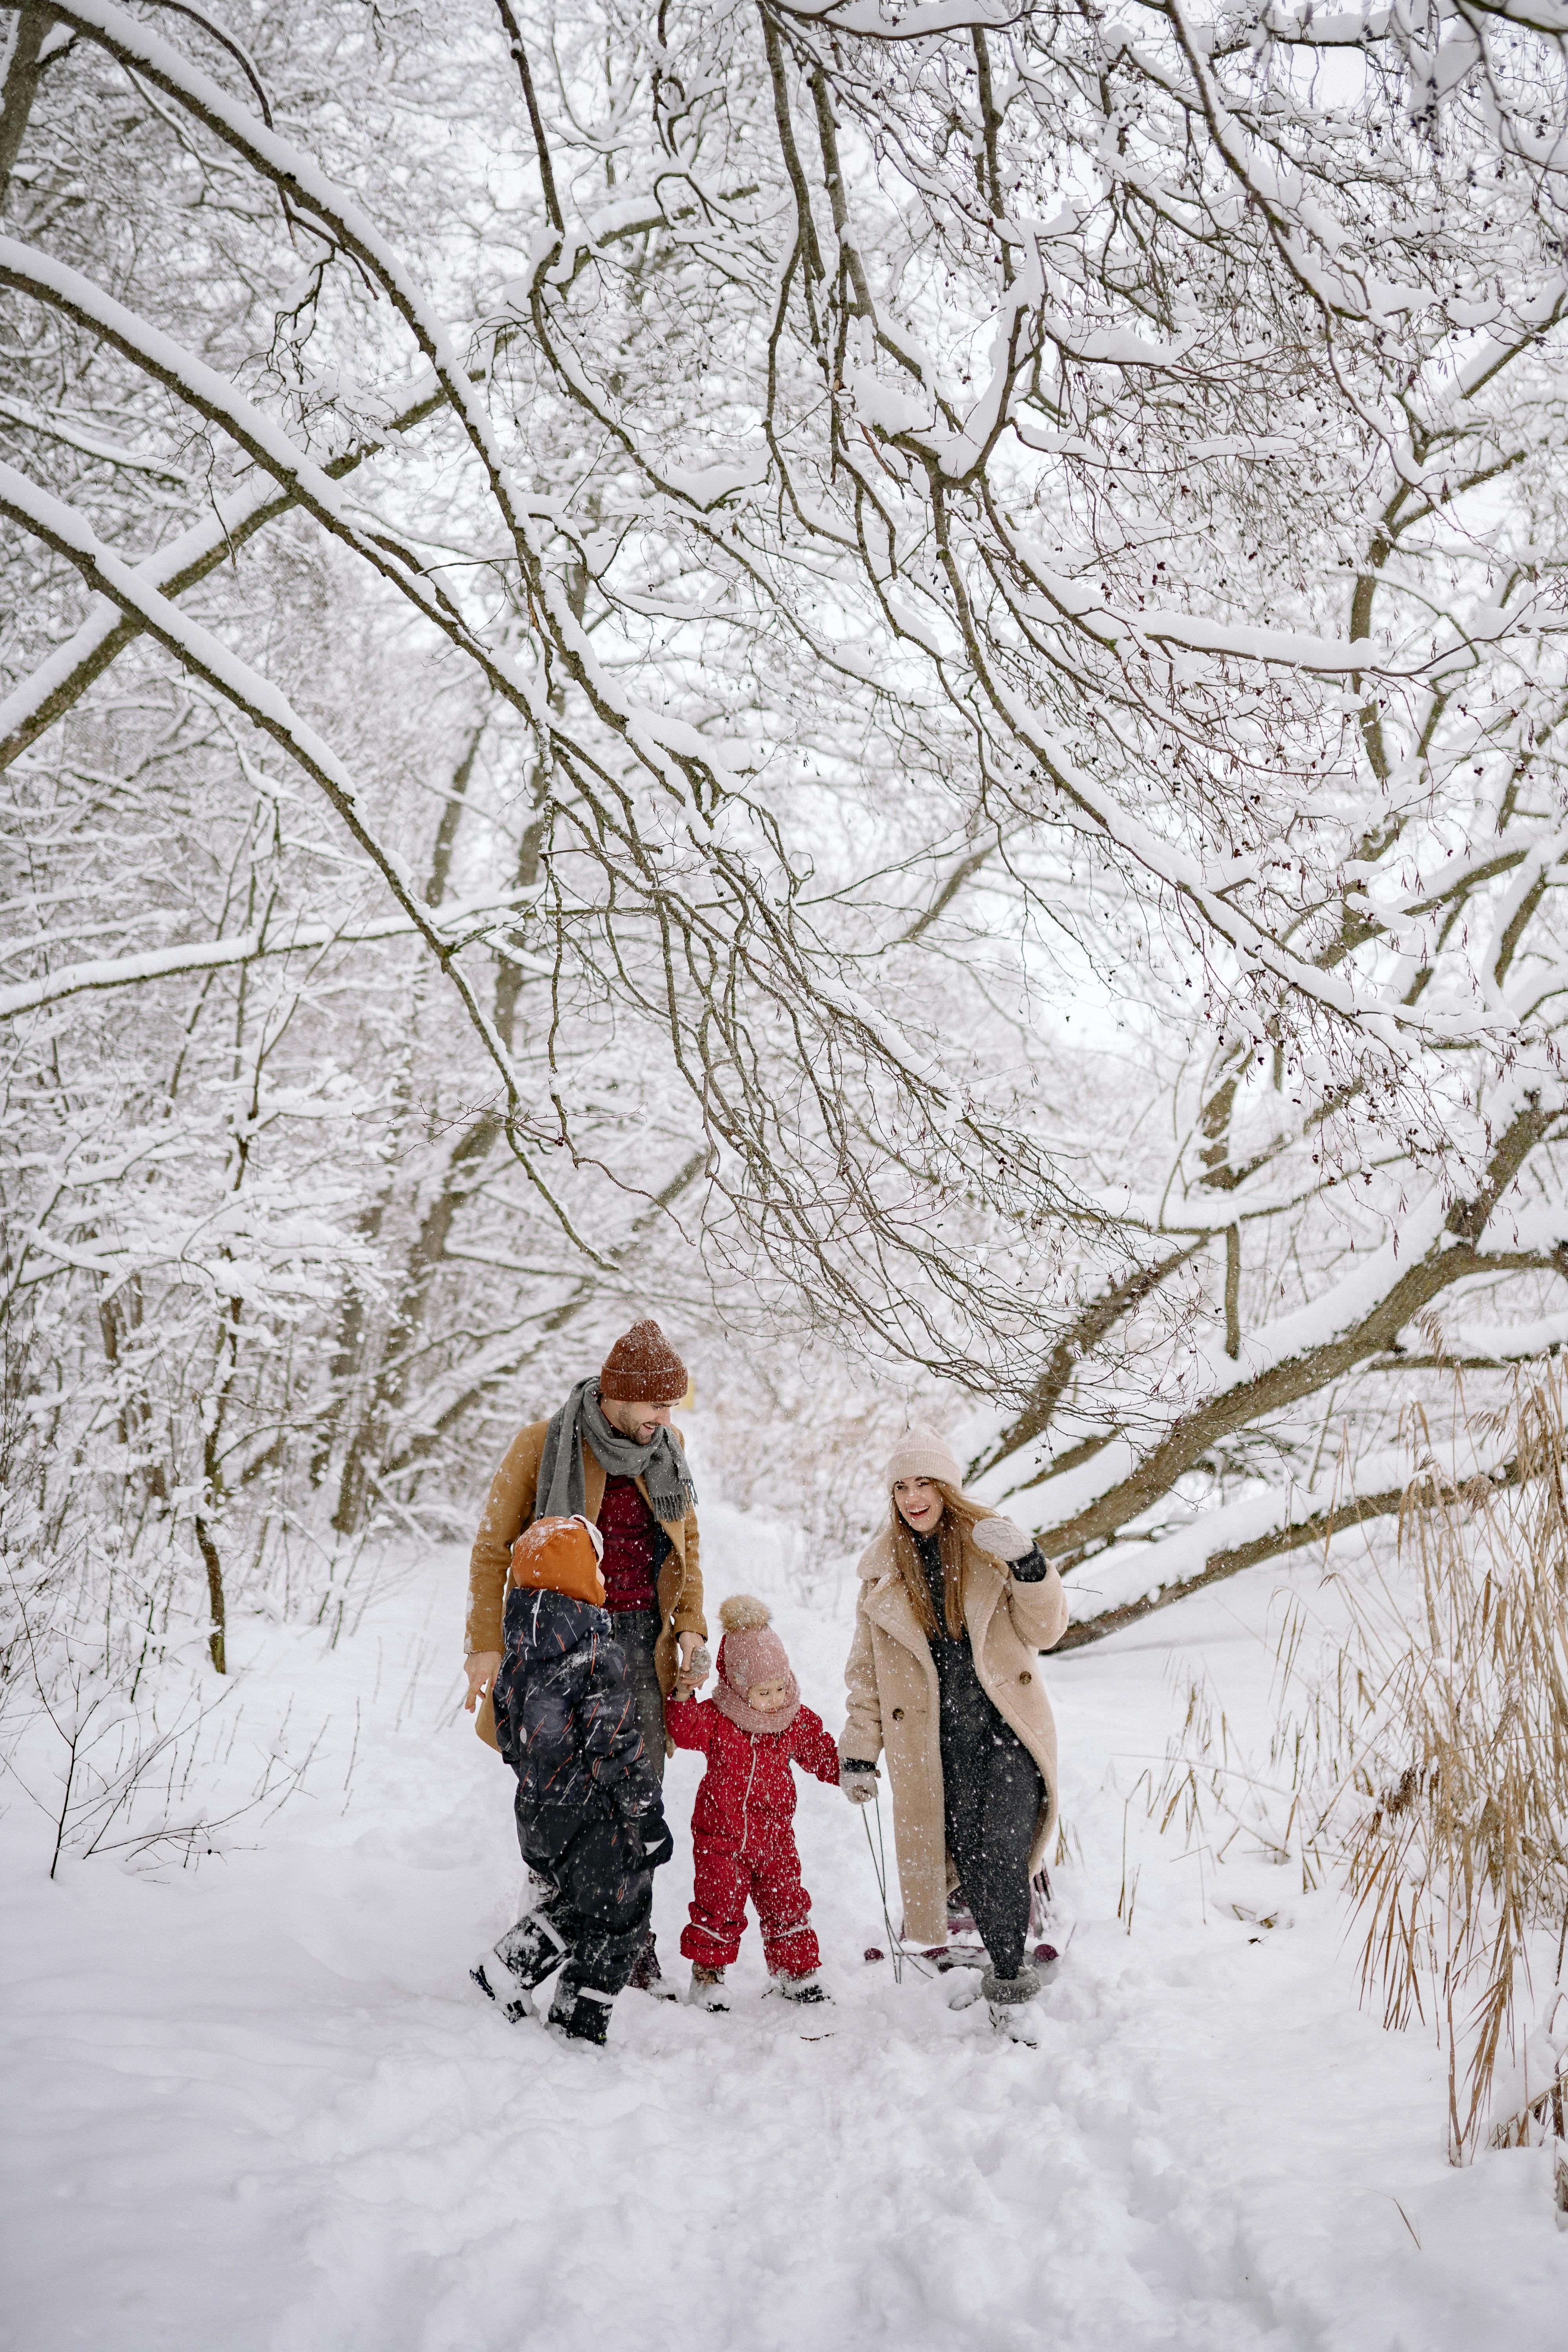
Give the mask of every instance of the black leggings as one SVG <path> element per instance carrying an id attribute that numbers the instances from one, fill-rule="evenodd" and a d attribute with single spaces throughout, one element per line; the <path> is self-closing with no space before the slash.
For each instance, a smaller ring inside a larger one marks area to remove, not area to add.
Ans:
<path id="1" fill-rule="evenodd" d="M 998 1717 L 994 1727 L 969 1724 L 943 1728 L 942 1741 L 946 1839 L 967 1903 L 997 1976 L 1016 1977 L 1023 1962 L 1030 1910 L 1029 1856 L 1045 1789 L 1037 1766 L 1014 1733 Z"/>

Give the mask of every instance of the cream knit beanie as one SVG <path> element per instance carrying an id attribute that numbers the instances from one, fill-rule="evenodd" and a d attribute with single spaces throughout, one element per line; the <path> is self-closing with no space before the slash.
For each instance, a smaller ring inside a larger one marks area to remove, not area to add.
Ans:
<path id="1" fill-rule="evenodd" d="M 947 1442 L 930 1427 L 916 1427 L 907 1432 L 896 1444 L 887 1465 L 883 1483 L 889 1490 L 899 1480 L 915 1478 L 936 1480 L 960 1490 L 963 1485 L 963 1472 L 956 1457 Z"/>

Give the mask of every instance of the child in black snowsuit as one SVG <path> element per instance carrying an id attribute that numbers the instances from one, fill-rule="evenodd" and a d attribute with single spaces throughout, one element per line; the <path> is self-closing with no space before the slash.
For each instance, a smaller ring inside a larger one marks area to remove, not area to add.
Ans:
<path id="1" fill-rule="evenodd" d="M 549 1886 L 543 1900 L 509 1929 L 472 1971 L 476 1983 L 514 2020 L 536 2013 L 531 1994 L 555 1968 L 561 1968 L 547 2021 L 571 2038 L 605 2042 L 611 2004 L 629 1978 L 646 1940 L 651 1911 L 653 1871 L 672 1853 L 658 1786 L 646 1756 L 636 1701 L 603 1600 L 597 1531 L 584 1517 L 539 1519 L 517 1541 L 504 1608 L 505 1653 L 492 1695 L 500 1752 L 518 1775 L 515 1809 L 520 1847 L 531 1873 Z"/>

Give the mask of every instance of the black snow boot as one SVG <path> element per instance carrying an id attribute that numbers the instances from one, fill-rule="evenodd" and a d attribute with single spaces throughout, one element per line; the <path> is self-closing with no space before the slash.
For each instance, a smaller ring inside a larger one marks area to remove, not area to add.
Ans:
<path id="1" fill-rule="evenodd" d="M 586 2042 L 600 2047 L 605 2043 L 610 2012 L 615 1996 L 582 1984 L 564 1972 L 557 1983 L 547 2022 L 564 2038 Z"/>
<path id="2" fill-rule="evenodd" d="M 647 1992 L 658 1998 L 676 2000 L 679 1997 L 678 1988 L 663 1977 L 658 1955 L 656 1934 L 650 1930 L 628 1980 L 631 1989 Z"/>
<path id="3" fill-rule="evenodd" d="M 1037 2045 L 1038 2031 L 1034 2005 L 1040 1991 L 1040 1979 L 1036 1969 L 1026 1962 L 1014 1978 L 1000 1978 L 993 1968 L 984 1971 L 981 1990 L 986 2000 L 992 2027 L 1011 2040 L 1030 2047 Z"/>
<path id="4" fill-rule="evenodd" d="M 569 1956 L 571 1948 L 567 1928 L 568 1907 L 563 1895 L 553 1890 L 547 1899 L 525 1915 L 496 1942 L 495 1954 L 511 1976 L 527 1990 L 532 1990 Z"/>
<path id="5" fill-rule="evenodd" d="M 469 1973 L 479 1990 L 497 2002 L 512 2023 L 536 2013 L 531 1994 L 570 1954 L 571 1947 L 561 1922 L 566 1907 L 563 1897 L 553 1891 L 546 1900 L 510 1927 Z"/>

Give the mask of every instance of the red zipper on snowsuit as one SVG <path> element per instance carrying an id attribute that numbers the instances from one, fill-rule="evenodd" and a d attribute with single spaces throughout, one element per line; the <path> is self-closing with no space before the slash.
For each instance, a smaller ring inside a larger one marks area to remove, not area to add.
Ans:
<path id="1" fill-rule="evenodd" d="M 742 1833 L 740 1851 L 743 1853 L 747 1851 L 748 1823 L 747 1808 L 754 1778 L 759 1751 L 756 1738 L 747 1734 L 751 1753 L 751 1761 L 746 1786 L 742 1795 Z"/>

